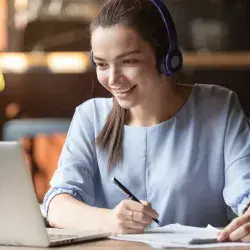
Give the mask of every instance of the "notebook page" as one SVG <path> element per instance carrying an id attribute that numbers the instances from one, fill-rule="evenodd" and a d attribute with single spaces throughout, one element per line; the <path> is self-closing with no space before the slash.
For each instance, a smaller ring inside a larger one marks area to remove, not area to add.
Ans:
<path id="1" fill-rule="evenodd" d="M 176 223 L 177 224 L 171 224 L 167 225 L 167 226 L 150 229 L 145 230 L 145 232 L 153 232 L 172 233 L 183 233 L 187 234 L 191 233 L 192 234 L 197 233 L 195 234 L 202 233 L 200 234 L 210 233 L 215 234 L 213 233 L 218 233 L 220 230 L 216 228 L 209 225 L 206 227 L 200 227 L 184 226 L 180 224 Z"/>
<path id="2" fill-rule="evenodd" d="M 199 249 L 203 248 L 236 247 L 250 247 L 250 243 L 233 242 L 217 243 L 216 238 L 217 234 L 220 230 L 209 225 L 205 228 L 191 227 L 185 226 L 178 224 L 172 224 L 164 227 L 145 230 L 144 234 L 119 235 L 116 237 L 110 237 L 110 238 L 118 240 L 132 241 L 141 242 L 150 245 L 150 246 L 158 249 L 165 248 L 180 248 Z"/>
<path id="3" fill-rule="evenodd" d="M 153 244 L 164 244 L 162 245 L 169 244 L 195 244 L 216 243 L 217 233 L 218 235 L 219 230 L 215 228 L 201 228 L 185 226 L 178 224 L 171 224 L 166 226 L 147 230 L 142 234 L 133 234 L 119 235 L 113 238 L 120 240 L 124 240 L 142 242 L 152 245 Z"/>

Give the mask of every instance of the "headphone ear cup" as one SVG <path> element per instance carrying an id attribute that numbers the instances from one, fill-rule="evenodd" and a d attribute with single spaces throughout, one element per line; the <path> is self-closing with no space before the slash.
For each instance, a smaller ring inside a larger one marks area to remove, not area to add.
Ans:
<path id="1" fill-rule="evenodd" d="M 169 64 L 167 64 L 169 69 L 171 70 L 172 74 L 177 72 L 180 71 L 183 65 L 183 58 L 182 54 L 180 50 L 178 50 L 170 52 L 169 57 L 167 63 Z"/>
<path id="2" fill-rule="evenodd" d="M 93 68 L 94 67 L 95 69 L 96 65 L 93 59 L 93 52 L 91 49 L 90 54 L 90 62 Z"/>
<path id="3" fill-rule="evenodd" d="M 161 73 L 164 75 L 171 76 L 175 73 L 181 70 L 181 69 L 183 65 L 183 58 L 182 53 L 178 50 L 176 51 L 168 52 L 168 54 L 167 55 L 163 57 L 161 64 Z"/>

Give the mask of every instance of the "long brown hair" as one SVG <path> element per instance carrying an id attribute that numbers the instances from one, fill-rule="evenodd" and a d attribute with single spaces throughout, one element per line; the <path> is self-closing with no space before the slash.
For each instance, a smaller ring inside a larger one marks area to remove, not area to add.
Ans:
<path id="1" fill-rule="evenodd" d="M 118 24 L 127 27 L 132 28 L 146 41 L 151 45 L 155 53 L 157 64 L 157 68 L 159 68 L 159 64 L 163 55 L 169 50 L 169 42 L 165 25 L 157 9 L 150 0 L 109 0 L 101 9 L 97 17 L 91 22 L 91 35 L 95 29 L 99 27 L 107 28 Z M 95 141 L 101 150 L 108 152 L 108 169 L 110 170 L 114 164 L 116 164 L 122 160 L 123 152 L 122 146 L 124 125 L 126 121 L 126 115 L 127 111 L 120 106 L 114 97 L 112 110 L 108 116 L 105 125 Z"/>

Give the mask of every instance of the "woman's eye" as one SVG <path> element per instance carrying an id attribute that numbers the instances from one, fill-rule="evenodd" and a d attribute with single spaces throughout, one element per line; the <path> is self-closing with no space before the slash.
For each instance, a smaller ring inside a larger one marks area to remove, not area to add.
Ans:
<path id="1" fill-rule="evenodd" d="M 138 60 L 134 59 L 126 59 L 128 60 L 124 60 L 123 63 L 126 64 L 134 64 L 138 62 Z"/>
<path id="2" fill-rule="evenodd" d="M 107 64 L 103 63 L 96 63 L 96 66 L 100 68 L 104 68 L 107 67 Z"/>

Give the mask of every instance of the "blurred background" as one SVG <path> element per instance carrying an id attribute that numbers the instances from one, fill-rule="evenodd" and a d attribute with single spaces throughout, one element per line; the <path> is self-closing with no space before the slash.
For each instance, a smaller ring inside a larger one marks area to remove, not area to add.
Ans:
<path id="1" fill-rule="evenodd" d="M 49 181 L 57 165 L 57 162 L 75 107 L 90 98 L 110 95 L 96 82 L 95 73 L 91 68 L 89 62 L 89 40 L 88 25 L 97 12 L 103 0 L 0 0 L 0 140 L 21 140 L 23 144 L 34 182 L 38 198 L 40 202 L 48 188 Z M 250 0 L 164 0 L 173 16 L 177 29 L 180 45 L 184 55 L 184 68 L 180 75 L 183 83 L 215 84 L 225 86 L 235 91 L 239 95 L 243 108 L 248 116 L 250 116 L 250 6 Z"/>

